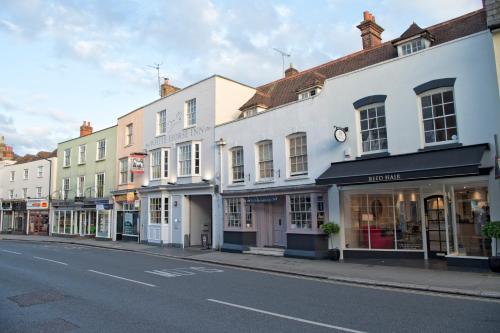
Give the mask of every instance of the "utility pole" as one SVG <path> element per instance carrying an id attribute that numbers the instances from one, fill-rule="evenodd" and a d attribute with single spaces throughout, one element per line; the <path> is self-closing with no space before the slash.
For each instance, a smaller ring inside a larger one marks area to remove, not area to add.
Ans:
<path id="1" fill-rule="evenodd" d="M 282 70 L 284 76 L 285 74 L 285 57 L 290 58 L 291 56 L 291 55 L 283 51 L 276 48 L 273 48 L 275 51 L 279 53 L 282 57 Z"/>

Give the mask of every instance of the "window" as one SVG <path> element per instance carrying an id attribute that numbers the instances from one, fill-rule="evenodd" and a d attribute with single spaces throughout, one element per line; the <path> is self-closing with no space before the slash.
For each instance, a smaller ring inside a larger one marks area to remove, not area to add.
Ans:
<path id="1" fill-rule="evenodd" d="M 316 202 L 317 210 L 316 214 L 317 216 L 316 220 L 317 224 L 317 228 L 320 229 L 321 225 L 323 225 L 325 221 L 325 207 L 324 202 L 323 195 L 317 195 L 316 198 Z"/>
<path id="2" fill-rule="evenodd" d="M 85 176 L 79 176 L 77 179 L 77 196 L 80 197 L 84 197 L 85 195 Z"/>
<path id="3" fill-rule="evenodd" d="M 150 224 L 160 224 L 161 222 L 162 198 L 150 198 Z"/>
<path id="4" fill-rule="evenodd" d="M 71 163 L 71 148 L 68 148 L 64 150 L 63 165 L 63 167 L 69 167 Z"/>
<path id="5" fill-rule="evenodd" d="M 127 146 L 132 144 L 133 142 L 133 124 L 131 123 L 132 124 L 128 124 L 125 129 L 125 145 Z"/>
<path id="6" fill-rule="evenodd" d="M 41 198 L 42 196 L 42 187 L 36 187 L 36 198 Z"/>
<path id="7" fill-rule="evenodd" d="M 14 191 L 15 190 L 11 189 L 9 191 L 9 199 L 14 199 Z"/>
<path id="8" fill-rule="evenodd" d="M 191 175 L 191 143 L 187 143 L 189 144 L 184 144 L 179 146 L 178 150 L 179 166 L 179 176 L 187 176 Z"/>
<path id="9" fill-rule="evenodd" d="M 247 228 L 251 228 L 253 224 L 253 209 L 251 204 L 246 204 L 245 207 L 245 211 L 246 219 L 245 217 L 246 222 L 246 226 Z"/>
<path id="10" fill-rule="evenodd" d="M 313 89 L 308 91 L 302 92 L 299 95 L 299 100 L 307 99 L 308 98 L 312 97 L 316 95 L 316 89 Z"/>
<path id="11" fill-rule="evenodd" d="M 97 198 L 101 198 L 104 197 L 104 192 L 105 178 L 105 174 L 103 173 L 98 173 L 100 174 L 96 174 L 95 192 Z"/>
<path id="12" fill-rule="evenodd" d="M 186 111 L 185 122 L 185 126 L 192 126 L 196 125 L 196 100 L 195 98 L 186 102 Z"/>
<path id="13" fill-rule="evenodd" d="M 385 116 L 385 107 L 383 104 L 368 107 L 359 111 L 360 121 L 362 153 L 385 151 L 387 150 L 387 136 Z"/>
<path id="14" fill-rule="evenodd" d="M 195 175 L 199 175 L 200 173 L 200 145 L 199 143 L 195 143 L 194 146 L 194 173 Z"/>
<path id="15" fill-rule="evenodd" d="M 12 183 L 15 179 L 15 171 L 10 171 L 10 180 Z"/>
<path id="16" fill-rule="evenodd" d="M 80 145 L 79 148 L 78 160 L 78 164 L 85 164 L 86 162 L 86 145 Z"/>
<path id="17" fill-rule="evenodd" d="M 291 176 L 302 175 L 307 174 L 308 170 L 307 155 L 307 139 L 305 133 L 300 133 L 289 137 L 289 152 L 290 174 Z"/>
<path id="18" fill-rule="evenodd" d="M 243 147 L 236 147 L 231 150 L 232 170 L 232 179 L 233 183 L 242 182 L 244 181 L 244 162 Z"/>
<path id="19" fill-rule="evenodd" d="M 28 180 L 29 178 L 29 169 L 24 169 L 23 172 L 23 178 L 24 180 Z"/>
<path id="20" fill-rule="evenodd" d="M 243 117 L 249 117 L 257 114 L 258 112 L 258 111 L 257 107 L 253 108 L 252 108 L 244 111 L 243 113 Z"/>
<path id="21" fill-rule="evenodd" d="M 96 160 L 101 160 L 105 159 L 106 155 L 106 140 L 104 139 L 97 141 L 97 155 Z"/>
<path id="22" fill-rule="evenodd" d="M 161 110 L 163 111 L 158 112 L 156 118 L 157 125 L 156 128 L 156 135 L 162 135 L 166 133 L 166 126 L 167 122 L 166 115 L 166 110 Z"/>
<path id="23" fill-rule="evenodd" d="M 38 166 L 37 169 L 37 176 L 38 178 L 42 178 L 43 176 L 43 166 Z"/>
<path id="24" fill-rule="evenodd" d="M 311 196 L 307 194 L 302 195 L 290 195 L 290 213 L 291 229 L 312 229 L 311 199 Z"/>
<path id="25" fill-rule="evenodd" d="M 23 198 L 26 199 L 27 198 L 27 194 L 28 190 L 27 188 L 23 188 L 22 190 L 23 194 Z"/>
<path id="26" fill-rule="evenodd" d="M 164 178 L 168 178 L 169 176 L 169 150 L 163 150 L 163 176 Z"/>
<path id="27" fill-rule="evenodd" d="M 62 183 L 62 199 L 64 200 L 68 199 L 70 187 L 70 179 L 68 178 L 63 178 Z"/>
<path id="28" fill-rule="evenodd" d="M 128 158 L 124 158 L 119 160 L 120 172 L 119 179 L 119 183 L 122 184 L 127 184 L 128 180 Z"/>
<path id="29" fill-rule="evenodd" d="M 417 39 L 415 40 L 414 40 L 402 45 L 402 51 L 403 55 L 405 55 L 413 53 L 421 50 L 425 48 L 425 45 L 422 39 Z"/>
<path id="30" fill-rule="evenodd" d="M 273 178 L 274 173 L 273 166 L 273 162 L 272 141 L 265 141 L 258 144 L 258 153 L 259 175 L 259 179 L 269 179 Z"/>
<path id="31" fill-rule="evenodd" d="M 160 179 L 161 175 L 161 150 L 157 149 L 159 150 L 155 150 L 150 153 L 151 169 L 151 179 Z"/>
<path id="32" fill-rule="evenodd" d="M 423 122 L 425 143 L 430 144 L 442 142 L 456 141 L 458 140 L 456 118 L 455 114 L 453 90 L 449 89 L 425 95 L 421 97 L 422 114 Z"/>
<path id="33" fill-rule="evenodd" d="M 169 198 L 167 197 L 164 198 L 163 213 L 163 223 L 168 224 L 169 222 Z"/>
<path id="34" fill-rule="evenodd" d="M 239 198 L 229 198 L 231 199 L 226 199 L 226 214 L 227 226 L 229 227 L 233 227 L 237 228 L 241 227 L 241 203 Z"/>

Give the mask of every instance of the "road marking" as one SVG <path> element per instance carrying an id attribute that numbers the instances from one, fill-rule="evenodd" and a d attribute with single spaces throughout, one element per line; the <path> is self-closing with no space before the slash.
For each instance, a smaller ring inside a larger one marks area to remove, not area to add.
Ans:
<path id="1" fill-rule="evenodd" d="M 213 302 L 250 311 L 251 311 L 269 315 L 277 317 L 291 320 L 309 324 L 338 330 L 346 332 L 357 333 L 365 333 L 365 332 L 338 326 L 312 321 L 295 317 L 285 315 L 271 312 L 250 307 L 240 305 L 222 301 L 213 299 L 207 299 L 207 301 Z"/>
<path id="2" fill-rule="evenodd" d="M 1 251 L 3 252 L 15 254 L 20 255 L 23 254 L 18 252 L 7 250 L 2 249 Z"/>
<path id="3" fill-rule="evenodd" d="M 54 260 L 40 257 L 34 256 L 32 257 L 36 259 L 37 259 L 51 262 L 67 266 L 68 264 L 66 263 Z"/>
<path id="4" fill-rule="evenodd" d="M 197 273 L 219 273 L 224 271 L 220 269 L 201 267 L 195 267 L 191 266 L 191 267 L 186 268 L 164 269 L 160 270 L 144 271 L 147 273 L 169 278 L 172 277 L 187 276 L 194 275 Z"/>
<path id="5" fill-rule="evenodd" d="M 151 284 L 139 281 L 126 278 L 118 276 L 105 273 L 93 270 L 87 270 L 89 271 L 98 274 L 115 278 L 131 282 L 147 286 L 152 287 L 156 287 L 156 285 Z"/>

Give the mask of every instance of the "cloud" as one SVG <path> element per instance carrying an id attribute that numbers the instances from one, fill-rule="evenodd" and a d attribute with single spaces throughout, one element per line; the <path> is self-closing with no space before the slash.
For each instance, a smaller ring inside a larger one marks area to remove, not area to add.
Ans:
<path id="1" fill-rule="evenodd" d="M 22 28 L 15 24 L 9 21 L 4 19 L 0 19 L 0 28 L 10 32 L 16 33 L 20 33 L 22 32 Z"/>
<path id="2" fill-rule="evenodd" d="M 106 45 L 103 41 L 99 41 L 79 40 L 73 45 L 73 49 L 77 56 L 86 59 L 90 59 L 88 58 L 94 59 L 101 58 L 104 54 L 106 49 Z"/>

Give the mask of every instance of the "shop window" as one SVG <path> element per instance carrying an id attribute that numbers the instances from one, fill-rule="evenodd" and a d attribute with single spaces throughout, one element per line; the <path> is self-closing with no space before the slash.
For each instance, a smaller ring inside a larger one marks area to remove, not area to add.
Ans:
<path id="1" fill-rule="evenodd" d="M 305 175 L 308 173 L 307 150 L 307 138 L 305 133 L 299 133 L 288 136 L 289 154 L 289 168 L 291 176 Z"/>
<path id="2" fill-rule="evenodd" d="M 291 229 L 312 229 L 312 214 L 311 207 L 312 209 L 311 200 L 311 196 L 308 194 L 302 194 L 298 195 L 290 195 L 290 217 Z"/>
<path id="3" fill-rule="evenodd" d="M 232 181 L 233 183 L 244 182 L 244 162 L 243 147 L 236 147 L 232 149 L 231 150 L 231 156 L 232 166 L 231 164 L 232 172 Z"/>
<path id="4" fill-rule="evenodd" d="M 454 142 L 458 141 L 457 125 L 455 112 L 453 91 L 450 87 L 446 89 L 421 96 L 421 101 L 423 125 L 425 145 L 426 144 L 430 145 L 438 143 Z"/>
<path id="5" fill-rule="evenodd" d="M 239 198 L 229 198 L 231 199 L 226 199 L 225 209 L 226 221 L 228 227 L 239 228 L 241 227 L 241 203 Z"/>
<path id="6" fill-rule="evenodd" d="M 387 150 L 387 136 L 385 112 L 385 108 L 384 104 L 379 104 L 366 107 L 359 111 L 360 125 L 360 130 L 362 150 L 363 153 L 374 152 L 382 152 Z"/>
<path id="7" fill-rule="evenodd" d="M 161 222 L 162 205 L 162 201 L 161 198 L 150 198 L 150 206 L 149 208 L 150 212 L 150 216 L 149 223 L 152 224 L 160 224 Z"/>
<path id="8" fill-rule="evenodd" d="M 319 230 L 322 224 L 323 225 L 325 222 L 325 206 L 324 199 L 323 195 L 317 195 L 316 198 L 316 202 L 317 210 L 316 215 L 317 215 L 316 219 L 317 227 Z"/>
<path id="9" fill-rule="evenodd" d="M 264 141 L 257 144 L 258 151 L 258 156 L 259 178 L 261 180 L 266 180 L 274 178 L 273 161 L 272 141 Z"/>
<path id="10" fill-rule="evenodd" d="M 491 255 L 491 241 L 482 235 L 482 230 L 483 226 L 490 221 L 490 209 L 488 201 L 488 192 L 487 187 L 472 187 L 464 186 L 459 188 L 455 187 L 455 203 L 456 225 L 457 235 L 456 240 L 458 247 L 458 254 L 466 256 L 484 256 L 486 257 Z"/>
<path id="11" fill-rule="evenodd" d="M 246 204 L 245 207 L 245 214 L 246 228 L 251 228 L 253 225 L 253 208 L 251 204 Z"/>
<path id="12" fill-rule="evenodd" d="M 106 210 L 102 210 L 97 212 L 97 231 L 96 235 L 97 237 L 108 238 L 110 237 L 110 231 L 109 227 L 110 223 L 110 211 Z"/>

